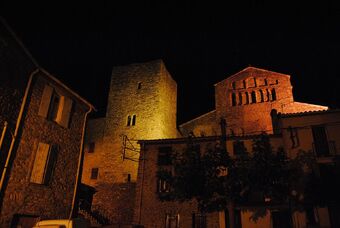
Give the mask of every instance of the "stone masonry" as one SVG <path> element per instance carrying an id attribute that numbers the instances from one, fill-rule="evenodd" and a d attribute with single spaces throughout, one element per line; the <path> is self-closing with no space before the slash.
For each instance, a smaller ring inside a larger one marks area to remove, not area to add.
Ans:
<path id="1" fill-rule="evenodd" d="M 139 161 L 139 146 L 135 141 L 139 139 L 150 139 L 173 138 L 177 137 L 176 120 L 177 86 L 161 60 L 140 64 L 135 64 L 114 68 L 112 74 L 106 117 L 92 120 L 88 123 L 86 142 L 87 145 L 82 180 L 82 182 L 96 188 L 97 192 L 93 199 L 92 210 L 95 210 L 113 222 L 126 223 L 130 223 L 132 219 L 134 204 L 135 183 L 137 178 L 137 172 Z M 97 177 L 91 177 L 94 167 L 98 170 Z M 90 145 L 94 151 L 89 153 Z"/>

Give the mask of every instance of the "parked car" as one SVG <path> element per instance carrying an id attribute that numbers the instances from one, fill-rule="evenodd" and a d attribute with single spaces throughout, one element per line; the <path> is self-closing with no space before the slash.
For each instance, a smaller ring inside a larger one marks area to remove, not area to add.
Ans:
<path id="1" fill-rule="evenodd" d="M 75 219 L 67 220 L 68 219 L 62 220 L 63 219 L 57 220 L 44 220 L 37 222 L 33 228 L 89 228 L 90 226 L 90 224 L 88 220 L 81 218 L 73 218 Z"/>

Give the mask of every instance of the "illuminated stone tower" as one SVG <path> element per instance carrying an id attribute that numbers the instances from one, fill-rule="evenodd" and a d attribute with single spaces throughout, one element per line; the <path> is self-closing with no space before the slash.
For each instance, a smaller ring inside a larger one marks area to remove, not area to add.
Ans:
<path id="1" fill-rule="evenodd" d="M 93 203 L 93 207 L 98 210 L 108 218 L 113 221 L 129 222 L 132 215 L 134 196 L 134 184 L 136 180 L 139 161 L 139 146 L 135 140 L 144 139 L 154 139 L 173 138 L 177 137 L 176 120 L 177 86 L 161 60 L 157 60 L 151 62 L 139 64 L 133 64 L 125 66 L 113 67 L 106 117 L 92 120 L 88 123 L 82 183 L 95 187 L 98 192 L 94 196 Z"/>

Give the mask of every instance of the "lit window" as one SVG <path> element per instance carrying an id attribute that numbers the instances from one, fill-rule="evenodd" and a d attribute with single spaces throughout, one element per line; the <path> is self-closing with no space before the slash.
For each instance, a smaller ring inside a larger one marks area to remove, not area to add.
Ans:
<path id="1" fill-rule="evenodd" d="M 48 184 L 51 178 L 53 170 L 55 165 L 57 154 L 57 148 L 56 146 L 52 146 L 48 144 L 43 143 L 39 143 L 35 156 L 35 158 L 32 171 L 31 173 L 30 182 L 40 184 Z"/>
<path id="2" fill-rule="evenodd" d="M 99 169 L 97 168 L 92 168 L 91 171 L 91 179 L 97 179 L 98 177 Z"/>

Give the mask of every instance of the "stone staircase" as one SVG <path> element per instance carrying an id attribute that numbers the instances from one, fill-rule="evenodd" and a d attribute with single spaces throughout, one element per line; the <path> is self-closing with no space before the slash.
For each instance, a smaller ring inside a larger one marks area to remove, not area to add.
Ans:
<path id="1" fill-rule="evenodd" d="M 78 212 L 79 216 L 83 217 L 88 220 L 90 221 L 91 225 L 91 227 L 100 227 L 106 224 L 104 223 L 97 218 L 92 212 L 81 209 Z"/>

